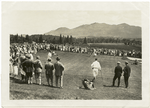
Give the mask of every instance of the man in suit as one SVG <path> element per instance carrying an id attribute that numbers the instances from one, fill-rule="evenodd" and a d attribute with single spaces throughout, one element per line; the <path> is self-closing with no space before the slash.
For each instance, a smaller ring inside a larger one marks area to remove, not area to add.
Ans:
<path id="1" fill-rule="evenodd" d="M 117 65 L 115 68 L 115 72 L 114 70 L 115 74 L 113 80 L 113 85 L 112 86 L 116 85 L 115 84 L 115 81 L 118 77 L 118 88 L 120 84 L 120 79 L 122 72 L 122 67 L 120 66 L 120 62 L 118 60 Z"/>
<path id="2" fill-rule="evenodd" d="M 130 66 L 128 65 L 128 61 L 125 62 L 126 67 L 125 65 L 123 72 L 124 70 L 124 80 L 126 88 L 128 87 L 128 81 L 130 76 L 131 70 Z"/>
<path id="3" fill-rule="evenodd" d="M 55 64 L 54 63 L 55 73 L 56 86 L 58 87 L 58 80 L 60 80 L 60 88 L 63 88 L 63 79 L 64 71 L 64 67 L 62 63 L 60 62 L 60 58 L 58 57 L 55 59 L 57 60 Z"/>
<path id="4" fill-rule="evenodd" d="M 39 79 L 39 85 L 41 85 L 41 78 L 42 68 L 43 68 L 42 64 L 40 60 L 40 58 L 41 57 L 37 56 L 35 61 L 34 61 L 35 75 L 36 84 Z"/>
<path id="5" fill-rule="evenodd" d="M 49 80 L 50 78 L 51 81 L 51 86 L 53 86 L 53 74 L 54 66 L 51 61 L 51 58 L 48 58 L 48 61 L 45 65 L 45 72 L 48 84 L 50 87 Z"/>
<path id="6" fill-rule="evenodd" d="M 32 79 L 33 75 L 31 74 L 33 74 L 34 64 L 32 60 L 29 58 L 31 58 L 30 55 L 26 55 L 27 59 L 28 60 L 25 60 L 22 64 L 22 65 L 25 69 L 27 80 L 28 84 L 32 84 Z"/>

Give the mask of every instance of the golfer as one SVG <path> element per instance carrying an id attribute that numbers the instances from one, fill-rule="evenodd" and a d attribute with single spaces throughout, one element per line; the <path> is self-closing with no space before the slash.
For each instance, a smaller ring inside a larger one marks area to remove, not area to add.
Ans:
<path id="1" fill-rule="evenodd" d="M 51 59 L 52 55 L 51 49 L 48 53 L 47 60 L 50 59 Z"/>
<path id="2" fill-rule="evenodd" d="M 96 78 L 97 74 L 98 76 L 98 71 L 101 70 L 101 66 L 99 62 L 98 63 L 97 58 L 95 58 L 95 60 L 91 65 L 91 66 L 93 73 L 94 79 L 93 77 L 92 82 L 94 82 Z"/>

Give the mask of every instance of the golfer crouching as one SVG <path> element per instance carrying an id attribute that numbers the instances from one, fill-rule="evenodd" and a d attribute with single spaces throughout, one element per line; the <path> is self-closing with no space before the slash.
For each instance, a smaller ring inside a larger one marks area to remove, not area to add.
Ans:
<path id="1" fill-rule="evenodd" d="M 89 90 L 93 90 L 97 88 L 94 88 L 94 83 L 91 81 L 87 79 L 83 79 L 85 80 L 82 80 L 82 85 L 83 85 L 85 89 Z M 79 87 L 79 88 L 83 88 L 81 87 L 83 86 Z"/>

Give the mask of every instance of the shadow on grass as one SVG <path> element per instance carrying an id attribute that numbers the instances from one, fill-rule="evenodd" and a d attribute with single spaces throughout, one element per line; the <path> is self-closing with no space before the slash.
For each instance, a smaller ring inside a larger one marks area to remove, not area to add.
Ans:
<path id="1" fill-rule="evenodd" d="M 52 88 L 59 88 L 61 87 L 51 86 L 46 84 L 42 84 L 42 86 L 44 86 Z"/>
<path id="2" fill-rule="evenodd" d="M 14 77 L 10 77 L 10 81 L 11 79 L 14 83 L 23 84 L 27 84 L 27 82 L 26 82 Z"/>
<path id="3" fill-rule="evenodd" d="M 118 87 L 118 86 L 106 85 L 102 85 L 105 87 Z"/>

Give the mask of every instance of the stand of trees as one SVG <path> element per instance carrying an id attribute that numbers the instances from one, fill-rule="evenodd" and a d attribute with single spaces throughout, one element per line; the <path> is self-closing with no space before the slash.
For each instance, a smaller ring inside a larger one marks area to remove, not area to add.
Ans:
<path id="1" fill-rule="evenodd" d="M 10 43 L 22 43 L 26 42 L 31 43 L 33 41 L 39 43 L 46 43 L 44 42 L 48 43 L 59 44 L 63 44 L 65 45 L 66 43 L 73 44 L 80 44 L 95 43 L 124 43 L 126 45 L 141 45 L 141 39 L 132 39 L 126 38 L 122 39 L 120 38 L 106 37 L 108 38 L 102 37 L 98 37 L 86 38 L 88 37 L 82 38 L 75 38 L 71 36 L 73 35 L 69 35 L 65 36 L 61 34 L 60 35 L 60 36 L 49 35 L 41 34 L 35 34 L 30 36 L 28 35 L 17 35 L 19 34 L 13 35 L 11 33 L 10 38 Z"/>

